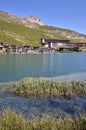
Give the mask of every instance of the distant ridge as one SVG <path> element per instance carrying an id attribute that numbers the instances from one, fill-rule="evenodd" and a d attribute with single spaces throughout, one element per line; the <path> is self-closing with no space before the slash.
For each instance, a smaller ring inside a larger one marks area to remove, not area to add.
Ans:
<path id="1" fill-rule="evenodd" d="M 37 18 L 39 17 L 35 15 L 31 15 L 27 17 L 20 17 L 16 15 L 12 14 L 6 12 L 0 11 L 0 20 L 1 18 L 8 21 L 12 21 L 18 23 L 24 24 L 25 26 L 32 27 L 37 27 L 37 25 L 45 26 L 46 24 L 39 18 Z"/>

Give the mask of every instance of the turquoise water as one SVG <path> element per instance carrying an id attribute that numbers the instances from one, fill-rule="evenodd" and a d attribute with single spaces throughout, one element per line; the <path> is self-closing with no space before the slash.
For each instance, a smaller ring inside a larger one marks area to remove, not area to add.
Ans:
<path id="1" fill-rule="evenodd" d="M 16 81 L 26 77 L 44 77 L 53 78 L 61 80 L 79 79 L 86 80 L 86 53 L 64 53 L 60 53 L 58 54 L 23 54 L 25 55 L 19 54 L 10 54 L 4 55 L 6 54 L 0 54 L 0 82 L 3 82 Z"/>

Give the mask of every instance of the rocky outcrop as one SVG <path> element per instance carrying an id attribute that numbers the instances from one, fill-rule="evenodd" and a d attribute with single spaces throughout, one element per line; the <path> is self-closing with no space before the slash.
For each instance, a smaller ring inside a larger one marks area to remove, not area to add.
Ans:
<path id="1" fill-rule="evenodd" d="M 11 21 L 14 22 L 25 25 L 25 26 L 30 27 L 37 27 L 37 25 L 43 26 L 46 25 L 43 21 L 42 23 L 42 20 L 39 20 L 41 19 L 34 15 L 31 15 L 27 17 L 20 17 L 6 12 L 0 11 L 0 19 L 3 19 L 9 22 Z"/>
<path id="2" fill-rule="evenodd" d="M 33 15 L 31 15 L 25 18 L 28 22 L 29 22 L 37 24 L 42 26 L 46 25 L 43 21 L 42 23 L 42 19 L 41 21 L 37 16 Z"/>

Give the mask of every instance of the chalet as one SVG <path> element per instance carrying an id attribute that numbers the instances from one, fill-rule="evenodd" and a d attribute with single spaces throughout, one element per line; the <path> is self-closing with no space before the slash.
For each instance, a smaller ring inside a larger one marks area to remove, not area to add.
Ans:
<path id="1" fill-rule="evenodd" d="M 34 46 L 32 50 L 35 52 L 33 53 L 39 53 L 40 51 L 40 47 L 36 46 Z"/>
<path id="2" fill-rule="evenodd" d="M 3 47 L 4 49 L 8 49 L 9 47 L 9 45 L 8 44 L 4 44 Z"/>
<path id="3" fill-rule="evenodd" d="M 54 49 L 50 48 L 42 48 L 40 51 L 40 52 L 45 53 L 54 53 L 56 51 Z"/>
<path id="4" fill-rule="evenodd" d="M 4 44 L 3 47 L 7 53 L 8 51 L 9 53 L 9 45 L 8 44 Z"/>
<path id="5" fill-rule="evenodd" d="M 1 41 L 0 46 L 0 50 L 3 50 L 3 43 Z"/>
<path id="6" fill-rule="evenodd" d="M 39 47 L 38 46 L 34 46 L 33 49 L 34 50 L 39 50 Z"/>
<path id="7" fill-rule="evenodd" d="M 80 50 L 86 50 L 86 43 L 82 42 L 83 43 L 75 43 L 76 45 L 79 49 Z"/>
<path id="8" fill-rule="evenodd" d="M 27 53 L 30 47 L 29 45 L 26 45 L 22 46 L 22 52 Z"/>
<path id="9" fill-rule="evenodd" d="M 18 46 L 17 49 L 17 51 L 18 53 L 22 53 L 22 46 Z"/>
<path id="10" fill-rule="evenodd" d="M 11 52 L 15 52 L 13 53 L 17 52 L 17 46 L 15 45 L 11 45 L 9 48 L 10 53 Z"/>

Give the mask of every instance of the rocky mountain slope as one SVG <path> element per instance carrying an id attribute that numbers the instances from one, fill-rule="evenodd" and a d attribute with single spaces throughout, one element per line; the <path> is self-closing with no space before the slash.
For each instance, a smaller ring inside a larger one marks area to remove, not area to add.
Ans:
<path id="1" fill-rule="evenodd" d="M 28 44 L 32 46 L 41 46 L 40 40 L 41 38 L 45 38 L 62 39 L 70 39 L 71 41 L 78 42 L 76 41 L 81 42 L 86 42 L 86 35 L 82 34 L 79 33 L 71 30 L 59 28 L 46 25 L 43 21 L 36 16 L 35 15 L 31 15 L 27 17 L 24 17 L 24 18 L 14 15 L 11 14 L 6 12 L 0 11 L 0 42 L 4 42 L 10 44 L 16 44 L 20 45 L 24 44 Z"/>
<path id="2" fill-rule="evenodd" d="M 36 25 L 42 25 L 40 26 L 45 25 L 47 25 L 43 22 L 42 21 L 42 20 L 37 17 L 38 16 L 32 15 L 25 17 L 20 17 L 6 12 L 0 11 L 0 19 L 3 19 L 9 22 L 14 22 L 20 24 L 22 24 L 27 27 L 33 27 L 31 28 L 35 27 L 34 28 L 38 26 Z"/>

